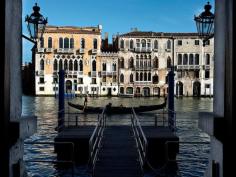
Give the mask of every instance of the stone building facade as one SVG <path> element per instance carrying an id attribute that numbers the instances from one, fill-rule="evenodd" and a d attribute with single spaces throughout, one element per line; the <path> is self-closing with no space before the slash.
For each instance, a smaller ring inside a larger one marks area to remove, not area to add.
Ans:
<path id="1" fill-rule="evenodd" d="M 196 33 L 173 33 L 151 32 L 134 31 L 113 37 L 113 44 L 108 44 L 108 37 L 103 41 L 101 35 L 102 29 L 99 24 L 97 27 L 65 27 L 47 26 L 43 37 L 39 43 L 36 53 L 35 67 L 36 75 L 35 82 L 36 88 L 36 95 L 54 95 L 58 93 L 58 71 L 63 68 L 66 72 L 65 79 L 65 92 L 80 95 L 86 94 L 103 96 L 107 95 L 114 96 L 165 96 L 168 92 L 168 80 L 167 75 L 174 62 L 175 76 L 175 95 L 180 96 L 194 96 L 213 95 L 213 39 L 210 40 L 204 48 L 202 42 L 199 38 Z"/>
<path id="2" fill-rule="evenodd" d="M 213 46 L 214 40 L 212 39 L 208 41 L 205 47 L 203 47 L 202 42 L 196 33 L 165 33 L 133 31 L 119 36 L 119 44 L 118 48 L 119 62 L 119 93 L 131 95 L 152 96 L 165 96 L 168 92 L 168 80 L 167 75 L 174 62 L 175 80 L 175 96 L 194 96 L 213 95 L 213 67 L 214 63 L 213 56 Z"/>

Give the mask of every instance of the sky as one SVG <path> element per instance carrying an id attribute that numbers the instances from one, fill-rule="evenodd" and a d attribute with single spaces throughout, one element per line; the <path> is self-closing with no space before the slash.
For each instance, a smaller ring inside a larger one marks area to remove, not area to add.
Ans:
<path id="1" fill-rule="evenodd" d="M 41 8 L 40 12 L 44 17 L 48 17 L 48 25 L 65 26 L 93 26 L 102 25 L 102 36 L 107 31 L 109 35 L 109 40 L 111 40 L 112 35 L 117 33 L 122 34 L 131 31 L 131 28 L 136 28 L 140 31 L 170 32 L 196 32 L 196 27 L 193 18 L 204 10 L 204 6 L 207 2 L 207 0 L 23 0 L 22 22 L 23 34 L 28 35 L 27 27 L 25 21 L 25 16 L 29 15 L 33 12 L 32 8 L 36 2 Z M 24 39 L 23 40 L 23 63 L 31 61 L 32 52 L 31 54 L 32 43 Z M 210 4 L 213 6 L 212 10 L 214 13 L 214 0 L 209 0 Z"/>

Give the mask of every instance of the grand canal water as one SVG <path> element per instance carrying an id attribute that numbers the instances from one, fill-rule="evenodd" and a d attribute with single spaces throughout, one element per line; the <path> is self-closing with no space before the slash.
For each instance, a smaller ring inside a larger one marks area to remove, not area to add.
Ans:
<path id="1" fill-rule="evenodd" d="M 29 176 L 38 177 L 71 176 L 71 171 L 58 171 L 55 164 L 40 162 L 27 162 L 27 160 L 54 160 L 57 158 L 52 144 L 29 144 L 26 142 L 52 142 L 57 133 L 55 130 L 57 123 L 57 114 L 58 100 L 53 97 L 34 97 L 22 96 L 23 103 L 22 110 L 22 115 L 37 115 L 38 125 L 37 133 L 35 134 L 25 141 L 25 151 L 24 160 L 26 160 L 26 167 Z M 213 107 L 213 99 L 207 98 L 196 99 L 189 97 L 187 98 L 179 99 L 175 99 L 177 133 L 181 142 L 209 142 L 209 136 L 207 135 L 198 128 L 198 112 L 212 111 Z M 180 152 L 177 158 L 178 160 L 179 172 L 178 176 L 187 177 L 203 177 L 207 164 L 209 152 L 209 144 L 184 144 L 180 144 Z M 109 98 L 103 97 L 95 98 L 89 97 L 88 101 L 88 105 L 92 105 L 103 106 L 110 102 L 114 105 L 134 106 L 161 103 L 164 99 L 155 97 L 147 98 Z M 76 168 L 76 176 L 81 177 L 88 177 L 88 175 L 84 172 L 86 167 L 80 166 Z M 81 119 L 86 120 L 95 120 L 97 115 L 87 115 L 85 116 L 81 115 Z M 76 103 L 83 103 L 83 98 L 75 98 L 72 100 L 65 100 L 68 101 L 72 101 Z M 141 115 L 142 119 L 150 117 L 151 113 L 145 113 Z M 66 106 L 66 111 L 73 112 L 76 111 Z M 148 173 L 144 176 L 151 177 L 155 175 L 151 173 Z M 124 124 L 122 117 L 119 122 Z"/>

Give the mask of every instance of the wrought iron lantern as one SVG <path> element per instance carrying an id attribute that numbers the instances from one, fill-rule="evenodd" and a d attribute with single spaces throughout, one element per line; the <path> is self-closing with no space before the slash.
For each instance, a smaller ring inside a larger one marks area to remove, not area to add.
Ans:
<path id="1" fill-rule="evenodd" d="M 205 11 L 203 12 L 198 16 L 194 16 L 194 20 L 196 21 L 197 32 L 198 31 L 200 37 L 204 38 L 205 41 L 212 37 L 213 37 L 214 33 L 214 14 L 210 11 L 212 7 L 209 2 L 204 6 Z"/>
<path id="2" fill-rule="evenodd" d="M 37 39 L 41 39 L 45 29 L 45 27 L 47 23 L 47 18 L 45 18 L 39 13 L 40 9 L 36 2 L 35 5 L 33 8 L 33 13 L 29 16 L 27 15 L 25 19 L 26 23 L 27 21 L 27 26 L 30 36 L 30 38 L 34 40 L 35 42 Z"/>

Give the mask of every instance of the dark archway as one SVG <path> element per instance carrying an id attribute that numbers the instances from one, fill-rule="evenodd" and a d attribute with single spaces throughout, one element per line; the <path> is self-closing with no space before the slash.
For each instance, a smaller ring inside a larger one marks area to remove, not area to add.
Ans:
<path id="1" fill-rule="evenodd" d="M 143 90 L 143 96 L 150 96 L 150 88 L 148 87 L 144 87 Z"/>
<path id="2" fill-rule="evenodd" d="M 176 96 L 183 96 L 183 83 L 179 81 L 179 82 L 176 83 Z"/>
<path id="3" fill-rule="evenodd" d="M 201 83 L 198 81 L 197 81 L 193 83 L 193 96 L 196 97 L 200 97 L 201 95 Z"/>
<path id="4" fill-rule="evenodd" d="M 72 81 L 68 80 L 66 82 L 66 93 L 71 93 L 72 89 Z"/>

